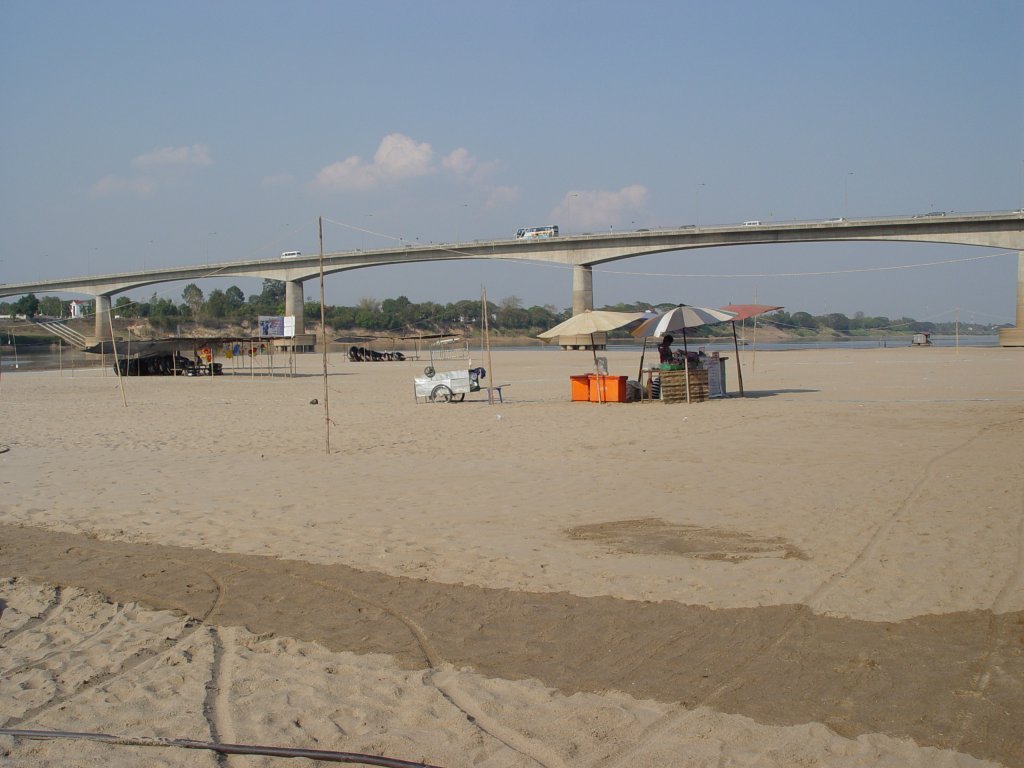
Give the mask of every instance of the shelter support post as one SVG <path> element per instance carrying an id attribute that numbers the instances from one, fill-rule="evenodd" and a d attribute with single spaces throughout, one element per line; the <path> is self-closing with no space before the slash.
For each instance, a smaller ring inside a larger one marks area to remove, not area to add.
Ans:
<path id="1" fill-rule="evenodd" d="M 1000 346 L 1007 347 L 1024 347 L 1024 251 L 1019 251 L 1016 290 L 1016 327 L 1001 329 L 999 335 Z"/>
<path id="2" fill-rule="evenodd" d="M 304 303 L 303 282 L 297 281 L 287 281 L 285 285 L 286 292 L 285 297 L 285 315 L 295 317 L 295 333 L 297 337 L 305 334 L 304 321 Z"/>

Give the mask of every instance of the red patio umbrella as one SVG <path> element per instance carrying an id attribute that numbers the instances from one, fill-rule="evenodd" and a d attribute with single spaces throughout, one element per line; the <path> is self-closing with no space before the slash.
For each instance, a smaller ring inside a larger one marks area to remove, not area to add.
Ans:
<path id="1" fill-rule="evenodd" d="M 742 376 L 739 357 L 738 342 L 735 325 L 736 321 L 740 321 L 783 308 L 782 306 L 777 306 L 754 304 L 730 304 L 719 309 L 736 314 L 730 319 L 734 340 L 734 347 L 736 358 L 738 381 L 741 397 L 745 396 L 743 387 Z"/>

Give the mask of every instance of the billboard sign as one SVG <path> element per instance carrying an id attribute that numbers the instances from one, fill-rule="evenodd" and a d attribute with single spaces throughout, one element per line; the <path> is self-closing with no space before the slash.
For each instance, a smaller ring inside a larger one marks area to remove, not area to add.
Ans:
<path id="1" fill-rule="evenodd" d="M 294 316 L 258 316 L 259 332 L 260 338 L 291 338 L 295 336 L 295 320 Z"/>

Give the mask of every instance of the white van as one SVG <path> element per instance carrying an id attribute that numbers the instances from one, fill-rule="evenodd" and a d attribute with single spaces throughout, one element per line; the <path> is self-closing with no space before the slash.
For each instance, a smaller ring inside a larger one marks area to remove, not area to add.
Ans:
<path id="1" fill-rule="evenodd" d="M 289 251 L 281 253 L 281 258 L 284 259 L 295 258 L 301 255 L 301 251 Z"/>
<path id="2" fill-rule="evenodd" d="M 761 226 L 762 222 L 759 220 L 751 220 L 743 222 L 743 226 Z"/>

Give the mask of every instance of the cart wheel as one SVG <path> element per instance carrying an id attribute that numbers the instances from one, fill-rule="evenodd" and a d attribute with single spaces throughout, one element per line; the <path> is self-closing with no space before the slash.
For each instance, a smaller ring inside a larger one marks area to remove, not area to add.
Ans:
<path id="1" fill-rule="evenodd" d="M 431 366 L 427 366 L 424 370 L 424 374 L 429 378 L 434 376 L 436 370 Z"/>
<path id="2" fill-rule="evenodd" d="M 441 402 L 446 403 L 451 402 L 454 395 L 452 390 L 446 385 L 440 384 L 433 389 L 430 395 L 430 400 L 433 402 Z"/>

